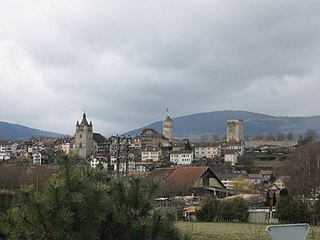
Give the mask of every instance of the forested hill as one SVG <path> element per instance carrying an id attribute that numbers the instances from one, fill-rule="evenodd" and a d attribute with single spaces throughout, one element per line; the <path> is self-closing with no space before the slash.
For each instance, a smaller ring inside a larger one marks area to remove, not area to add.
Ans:
<path id="1" fill-rule="evenodd" d="M 66 135 L 50 132 L 44 131 L 37 129 L 31 128 L 24 126 L 16 124 L 0 121 L 0 139 L 3 140 L 25 140 L 32 137 L 62 137 Z"/>
<path id="2" fill-rule="evenodd" d="M 196 139 L 204 135 L 210 136 L 217 135 L 223 136 L 226 134 L 227 120 L 230 119 L 244 119 L 244 136 L 256 136 L 261 134 L 266 135 L 270 134 L 285 133 L 291 132 L 297 138 L 302 133 L 310 128 L 316 130 L 320 136 L 320 116 L 302 117 L 279 117 L 258 113 L 243 111 L 216 111 L 212 112 L 207 112 L 172 118 L 174 126 L 173 131 L 174 138 L 185 138 Z M 134 130 L 126 133 L 124 133 L 133 136 L 140 133 L 145 128 L 153 128 L 162 133 L 162 120 Z"/>

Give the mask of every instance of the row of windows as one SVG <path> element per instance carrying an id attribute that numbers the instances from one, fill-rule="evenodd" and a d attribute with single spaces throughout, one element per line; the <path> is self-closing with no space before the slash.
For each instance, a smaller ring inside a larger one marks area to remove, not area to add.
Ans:
<path id="1" fill-rule="evenodd" d="M 191 155 L 189 154 L 180 154 L 182 155 L 176 154 L 172 154 L 172 157 L 191 157 Z"/>

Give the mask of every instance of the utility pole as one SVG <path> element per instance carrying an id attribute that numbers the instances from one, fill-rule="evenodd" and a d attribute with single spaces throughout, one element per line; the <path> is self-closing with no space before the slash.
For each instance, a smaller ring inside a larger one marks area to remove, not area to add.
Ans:
<path id="1" fill-rule="evenodd" d="M 118 181 L 120 178 L 120 138 L 121 137 L 117 136 L 117 141 L 116 139 L 117 143 L 117 146 L 116 144 L 117 148 L 117 170 L 116 172 Z"/>

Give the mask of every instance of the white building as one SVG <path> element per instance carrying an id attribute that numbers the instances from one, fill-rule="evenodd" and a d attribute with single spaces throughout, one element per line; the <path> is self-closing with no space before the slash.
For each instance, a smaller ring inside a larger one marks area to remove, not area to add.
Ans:
<path id="1" fill-rule="evenodd" d="M 11 143 L 8 141 L 0 141 L 0 160 L 10 160 L 12 151 L 12 143 Z"/>
<path id="2" fill-rule="evenodd" d="M 170 153 L 170 162 L 175 163 L 179 165 L 190 165 L 192 163 L 193 159 L 193 152 L 190 150 L 183 150 L 181 151 L 174 151 Z"/>
<path id="3" fill-rule="evenodd" d="M 226 162 L 231 162 L 231 165 L 234 165 L 238 163 L 238 155 L 237 151 L 233 150 L 226 150 L 224 158 L 225 163 Z"/>
<path id="4" fill-rule="evenodd" d="M 33 164 L 41 165 L 41 153 L 39 152 L 35 152 L 33 155 Z"/>
<path id="5" fill-rule="evenodd" d="M 106 158 L 102 157 L 94 157 L 92 156 L 90 160 L 90 165 L 92 168 L 96 168 L 99 164 L 105 169 L 109 168 L 108 167 L 108 163 Z"/>
<path id="6" fill-rule="evenodd" d="M 141 150 L 141 160 L 144 162 L 156 162 L 160 160 L 162 155 L 162 152 L 160 148 L 145 148 Z"/>
<path id="7" fill-rule="evenodd" d="M 198 159 L 205 158 L 211 159 L 222 156 L 221 155 L 221 151 L 222 145 L 221 143 L 207 142 L 196 142 L 198 143 L 194 143 L 195 160 L 196 159 Z"/>

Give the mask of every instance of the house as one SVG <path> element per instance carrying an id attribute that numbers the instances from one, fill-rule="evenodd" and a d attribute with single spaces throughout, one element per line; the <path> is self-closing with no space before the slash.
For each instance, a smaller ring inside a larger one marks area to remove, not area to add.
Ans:
<path id="1" fill-rule="evenodd" d="M 260 174 L 248 174 L 247 178 L 247 182 L 248 181 L 256 185 L 259 184 L 261 184 L 263 181 L 262 175 Z"/>
<path id="2" fill-rule="evenodd" d="M 93 168 L 95 168 L 100 165 L 105 169 L 108 169 L 108 161 L 106 157 L 96 156 L 91 156 L 90 161 L 90 166 Z"/>
<path id="3" fill-rule="evenodd" d="M 74 138 L 66 138 L 62 140 L 61 145 L 61 150 L 66 154 L 68 154 L 73 150 L 75 141 Z"/>
<path id="4" fill-rule="evenodd" d="M 237 152 L 238 156 L 243 156 L 245 152 L 245 150 L 244 143 L 242 142 L 231 142 L 227 144 L 225 149 L 228 150 L 233 150 Z"/>
<path id="5" fill-rule="evenodd" d="M 132 143 L 133 147 L 135 148 L 152 147 L 167 146 L 169 141 L 168 137 L 167 139 L 163 134 L 158 133 L 155 129 L 149 128 L 145 128 L 141 133 L 140 135 L 137 135 L 133 138 Z"/>
<path id="6" fill-rule="evenodd" d="M 0 160 L 10 160 L 11 156 L 12 144 L 10 141 L 0 141 Z"/>
<path id="7" fill-rule="evenodd" d="M 191 148 L 189 139 L 178 140 L 174 139 L 172 143 L 172 151 L 176 151 L 187 150 Z"/>
<path id="8" fill-rule="evenodd" d="M 195 155 L 195 159 L 207 158 L 211 159 L 216 158 L 221 156 L 221 152 L 222 144 L 218 142 L 198 142 L 193 145 Z"/>
<path id="9" fill-rule="evenodd" d="M 93 133 L 94 148 L 96 153 L 101 156 L 107 156 L 109 146 L 108 145 L 107 138 L 102 135 L 99 133 Z"/>
<path id="10" fill-rule="evenodd" d="M 262 180 L 265 182 L 269 182 L 273 180 L 274 180 L 275 176 L 275 175 L 274 171 L 270 170 L 261 170 L 260 173 L 262 176 Z"/>
<path id="11" fill-rule="evenodd" d="M 275 181 L 274 183 L 280 190 L 286 188 L 286 186 L 288 182 L 290 179 L 290 177 L 288 176 L 280 176 L 282 177 L 278 177 Z"/>
<path id="12" fill-rule="evenodd" d="M 172 151 L 170 154 L 170 162 L 174 163 L 178 165 L 190 165 L 192 163 L 193 159 L 193 151 L 189 150 L 181 150 L 179 151 Z"/>
<path id="13" fill-rule="evenodd" d="M 162 153 L 162 152 L 161 148 L 157 147 L 149 147 L 141 150 L 141 161 L 146 162 L 157 162 L 161 159 Z"/>
<path id="14" fill-rule="evenodd" d="M 154 169 L 150 174 L 150 177 L 158 179 L 164 183 L 164 195 L 186 195 L 190 194 L 203 195 L 213 195 L 219 197 L 223 195 L 226 189 L 224 185 L 212 170 L 208 167 L 194 167 L 189 166 L 187 167 L 165 168 Z"/>
<path id="15" fill-rule="evenodd" d="M 238 162 L 238 154 L 236 150 L 229 150 L 227 149 L 225 153 L 224 160 L 226 162 L 230 162 L 232 166 L 233 165 L 236 165 Z"/>
<path id="16" fill-rule="evenodd" d="M 229 189 L 233 189 L 234 185 L 241 180 L 244 176 L 242 173 L 228 173 L 224 174 L 221 174 L 217 175 L 218 177 L 225 186 L 225 187 Z"/>
<path id="17" fill-rule="evenodd" d="M 41 165 L 41 153 L 39 152 L 35 152 L 33 155 L 33 164 L 40 165 Z"/>

